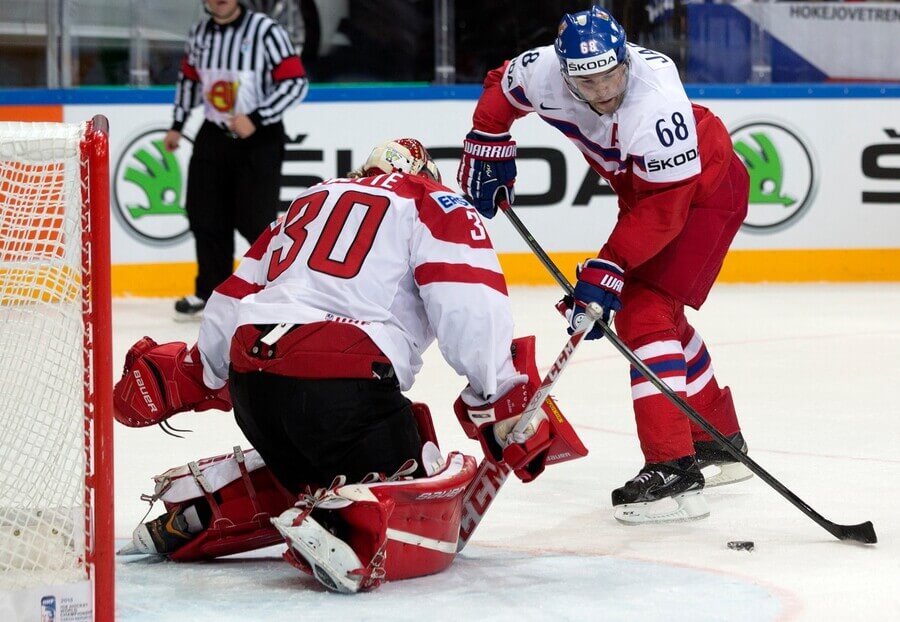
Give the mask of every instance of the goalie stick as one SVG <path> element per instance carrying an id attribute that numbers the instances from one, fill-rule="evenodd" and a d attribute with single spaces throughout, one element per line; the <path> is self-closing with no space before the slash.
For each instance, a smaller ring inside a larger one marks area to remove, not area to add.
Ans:
<path id="1" fill-rule="evenodd" d="M 849 540 L 869 544 L 877 543 L 877 537 L 872 522 L 868 521 L 855 525 L 843 525 L 827 520 L 753 460 L 729 443 L 727 439 L 666 384 L 631 350 L 619 339 L 606 322 L 599 318 L 592 318 L 612 345 L 650 382 L 674 405 L 712 437 L 732 457 L 746 466 L 756 475 L 806 515 L 839 540 Z M 497 205 L 548 271 L 568 295 L 573 295 L 574 288 L 534 238 L 512 209 L 508 201 L 502 199 Z"/>
<path id="2" fill-rule="evenodd" d="M 481 462 L 474 478 L 464 493 L 462 514 L 456 552 L 462 551 L 512 471 L 505 463 L 498 464 L 484 457 Z M 593 303 L 585 310 L 589 320 L 570 336 L 563 349 L 549 370 L 513 429 L 512 434 L 523 432 L 548 399 L 554 386 L 587 332 L 602 315 L 602 308 Z M 572 460 L 587 455 L 583 446 L 563 445 L 564 451 L 556 451 L 547 457 L 546 465 Z M 554 408 L 551 426 L 557 430 L 563 429 L 564 433 L 557 433 L 556 440 L 561 441 L 569 437 L 580 443 L 574 430 L 558 409 Z"/>

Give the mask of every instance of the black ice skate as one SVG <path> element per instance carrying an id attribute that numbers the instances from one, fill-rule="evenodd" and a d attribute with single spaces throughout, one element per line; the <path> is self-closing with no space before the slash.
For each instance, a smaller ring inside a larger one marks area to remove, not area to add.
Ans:
<path id="1" fill-rule="evenodd" d="M 657 523 L 676 522 L 705 518 L 710 514 L 706 501 L 701 494 L 704 486 L 704 478 L 694 457 L 688 456 L 679 459 L 665 462 L 645 464 L 636 477 L 612 492 L 612 503 L 614 507 L 616 520 L 625 524 Z"/>
<path id="2" fill-rule="evenodd" d="M 180 508 L 171 511 L 137 527 L 133 533 L 132 546 L 122 550 L 119 554 L 133 554 L 140 553 L 163 556 L 169 555 L 188 542 L 195 536 L 188 531 L 188 522 Z"/>
<path id="3" fill-rule="evenodd" d="M 752 477 L 753 473 L 742 463 L 736 460 L 714 440 L 694 442 L 694 446 L 698 464 L 703 471 L 707 487 L 713 487 L 743 481 Z M 744 454 L 748 454 L 748 447 L 740 431 L 727 437 L 731 445 L 736 448 Z"/>
<path id="4" fill-rule="evenodd" d="M 189 321 L 202 319 L 203 311 L 207 302 L 202 298 L 192 295 L 188 295 L 176 301 L 174 306 L 175 310 L 175 321 Z"/>

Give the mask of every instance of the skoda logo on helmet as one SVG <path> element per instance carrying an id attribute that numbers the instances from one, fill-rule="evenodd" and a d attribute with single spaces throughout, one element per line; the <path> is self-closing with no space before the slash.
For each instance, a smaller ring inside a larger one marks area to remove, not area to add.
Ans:
<path id="1" fill-rule="evenodd" d="M 555 49 L 563 74 L 570 76 L 586 75 L 608 70 L 623 62 L 626 56 L 626 35 L 624 29 L 606 12 L 601 7 L 595 6 L 590 10 L 577 13 L 563 15 L 555 42 Z"/>
<path id="2" fill-rule="evenodd" d="M 576 76 L 596 73 L 610 69 L 619 64 L 615 50 L 610 50 L 603 54 L 589 58 L 579 59 L 568 59 L 566 62 L 566 72 L 571 76 Z"/>

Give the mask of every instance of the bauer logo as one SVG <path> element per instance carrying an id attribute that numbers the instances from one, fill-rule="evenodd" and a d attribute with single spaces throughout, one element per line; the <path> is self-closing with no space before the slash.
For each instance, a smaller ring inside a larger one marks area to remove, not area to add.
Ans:
<path id="1" fill-rule="evenodd" d="M 457 496 L 465 490 L 465 486 L 461 486 L 449 490 L 420 493 L 416 498 L 416 500 L 440 500 L 449 499 Z"/>
<path id="2" fill-rule="evenodd" d="M 188 165 L 192 150 L 192 141 L 183 136 L 177 150 L 168 153 L 163 142 L 167 130 L 158 129 L 143 133 L 132 140 L 123 151 L 117 164 L 113 181 L 115 212 L 127 231 L 142 241 L 165 245 L 177 243 L 190 234 L 184 206 Z"/>
<path id="3" fill-rule="evenodd" d="M 751 232 L 770 233 L 793 225 L 805 212 L 813 200 L 817 183 L 815 165 L 809 148 L 796 132 L 780 124 L 762 121 L 746 124 L 731 131 L 735 151 L 741 157 L 750 177 L 749 205 L 748 214 L 742 226 L 743 230 Z"/>

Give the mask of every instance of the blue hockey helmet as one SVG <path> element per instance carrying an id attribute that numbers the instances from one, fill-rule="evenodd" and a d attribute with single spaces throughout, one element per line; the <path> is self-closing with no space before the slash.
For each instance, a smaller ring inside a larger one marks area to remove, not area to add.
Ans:
<path id="1" fill-rule="evenodd" d="M 575 76 L 587 75 L 609 71 L 626 60 L 626 33 L 620 24 L 602 7 L 595 5 L 590 10 L 564 15 L 560 23 L 555 48 L 563 76 L 567 78 Z"/>

